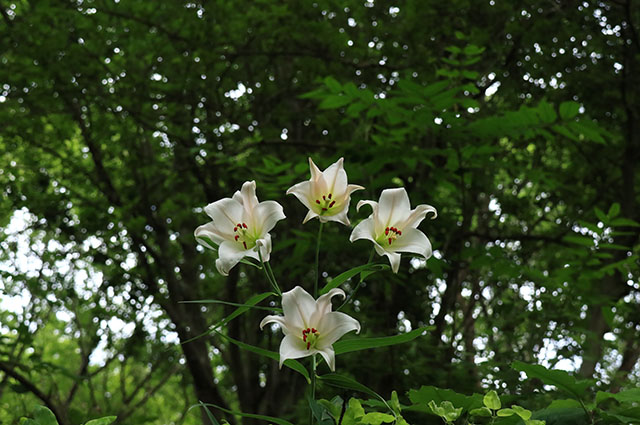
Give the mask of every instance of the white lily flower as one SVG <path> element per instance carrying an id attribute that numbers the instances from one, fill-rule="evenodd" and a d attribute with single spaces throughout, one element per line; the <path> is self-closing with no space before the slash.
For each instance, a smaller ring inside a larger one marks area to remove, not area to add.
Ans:
<path id="1" fill-rule="evenodd" d="M 232 198 L 224 198 L 208 205 L 203 209 L 213 221 L 198 227 L 194 233 L 196 238 L 207 237 L 217 244 L 219 257 L 216 261 L 216 267 L 221 274 L 226 276 L 233 267 L 244 257 L 250 257 L 265 262 L 269 260 L 271 249 L 271 237 L 269 232 L 279 220 L 286 218 L 281 205 L 274 201 L 268 201 L 258 202 L 255 192 L 256 186 L 255 181 L 246 181 L 240 191 L 236 191 Z"/>
<path id="2" fill-rule="evenodd" d="M 284 316 L 272 315 L 265 317 L 260 324 L 261 329 L 268 323 L 278 323 L 283 330 L 284 336 L 279 349 L 280 359 L 280 368 L 286 359 L 296 359 L 319 353 L 325 360 L 331 370 L 335 372 L 335 353 L 332 345 L 346 333 L 353 330 L 360 333 L 360 325 L 357 320 L 341 312 L 332 312 L 331 298 L 336 295 L 345 296 L 343 289 L 335 288 L 321 296 L 316 300 L 300 286 L 296 286 L 295 288 L 282 294 L 282 305 Z"/>
<path id="3" fill-rule="evenodd" d="M 289 188 L 286 193 L 294 195 L 310 210 L 302 222 L 304 223 L 317 216 L 321 222 L 335 221 L 346 225 L 350 224 L 347 216 L 351 193 L 364 188 L 358 185 L 348 184 L 347 175 L 343 167 L 343 158 L 341 158 L 324 171 L 320 171 L 311 158 L 309 159 L 311 179 L 297 184 Z"/>
<path id="4" fill-rule="evenodd" d="M 417 227 L 428 213 L 434 213 L 432 219 L 436 218 L 437 212 L 435 208 L 427 204 L 419 205 L 411 211 L 409 198 L 404 188 L 384 189 L 378 202 L 372 201 L 360 201 L 357 206 L 357 211 L 364 205 L 370 205 L 374 212 L 354 228 L 350 237 L 351 242 L 361 239 L 371 240 L 378 255 L 386 255 L 389 259 L 393 273 L 398 272 L 401 257 L 400 252 L 406 252 L 418 254 L 427 259 L 432 256 L 432 248 L 429 239 Z"/>

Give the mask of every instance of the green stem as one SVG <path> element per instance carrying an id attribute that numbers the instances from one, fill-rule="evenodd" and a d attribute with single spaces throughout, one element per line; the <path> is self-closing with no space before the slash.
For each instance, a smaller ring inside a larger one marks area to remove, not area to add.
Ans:
<path id="1" fill-rule="evenodd" d="M 311 356 L 311 360 L 312 368 L 310 394 L 312 402 L 313 401 L 315 401 L 315 397 L 316 375 L 316 356 L 315 354 Z M 309 421 L 310 425 L 314 424 L 313 414 L 313 410 L 310 405 L 310 412 Z"/>
<path id="2" fill-rule="evenodd" d="M 262 266 L 262 270 L 263 270 L 268 280 L 276 293 L 281 297 L 282 293 L 276 281 L 274 276 L 271 274 L 270 276 L 269 270 L 271 270 L 268 262 L 266 263 L 263 261 L 260 249 L 258 249 L 259 259 Z"/>
<path id="3" fill-rule="evenodd" d="M 319 256 L 321 240 L 322 232 L 324 223 L 320 222 L 319 226 L 315 256 L 315 275 L 314 290 L 313 294 L 314 298 L 317 298 L 318 294 L 319 271 Z"/>
<path id="4" fill-rule="evenodd" d="M 362 275 L 360 272 L 359 276 L 359 280 L 354 290 L 349 295 L 342 304 L 338 307 L 336 311 L 339 311 L 354 298 L 358 290 L 363 282 Z M 373 249 L 372 248 L 367 264 L 371 264 L 375 250 Z"/>
<path id="5" fill-rule="evenodd" d="M 267 262 L 265 265 L 269 275 L 271 276 L 272 282 L 276 291 L 279 296 L 282 296 L 282 293 L 280 288 L 278 284 L 272 269 L 269 263 Z"/>

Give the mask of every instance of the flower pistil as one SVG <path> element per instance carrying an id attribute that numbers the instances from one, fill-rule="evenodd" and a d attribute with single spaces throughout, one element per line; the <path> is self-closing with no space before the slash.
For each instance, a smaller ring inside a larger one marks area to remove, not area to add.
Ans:
<path id="1" fill-rule="evenodd" d="M 306 349 L 309 350 L 313 346 L 315 346 L 315 344 L 320 335 L 318 331 L 314 328 L 309 328 L 302 330 L 302 339 L 306 344 Z"/>
<path id="2" fill-rule="evenodd" d="M 246 223 L 239 223 L 235 225 L 233 230 L 235 234 L 234 239 L 237 242 L 242 243 L 245 250 L 246 250 L 255 246 L 255 238 L 251 238 L 248 232 L 248 227 Z"/>
<path id="3" fill-rule="evenodd" d="M 391 245 L 398 237 L 402 235 L 402 231 L 395 227 L 391 226 L 392 227 L 386 227 L 385 229 L 384 236 L 378 237 L 377 242 L 381 244 L 386 240 L 388 240 L 388 244 Z"/>
<path id="4" fill-rule="evenodd" d="M 320 199 L 316 199 L 315 201 L 317 205 L 318 205 L 320 209 L 319 211 L 319 215 L 323 215 L 329 211 L 336 204 L 336 200 L 332 200 L 332 193 L 327 194 L 329 195 L 322 195 L 322 202 Z"/>

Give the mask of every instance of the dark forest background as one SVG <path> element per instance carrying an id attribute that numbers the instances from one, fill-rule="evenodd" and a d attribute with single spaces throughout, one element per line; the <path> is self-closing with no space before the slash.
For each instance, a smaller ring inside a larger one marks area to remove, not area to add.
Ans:
<path id="1" fill-rule="evenodd" d="M 427 384 L 467 394 L 495 389 L 504 395 L 525 394 L 543 386 L 523 379 L 510 365 L 515 360 L 566 369 L 579 378 L 593 378 L 592 390 L 616 391 L 637 386 L 640 378 L 639 188 L 640 138 L 640 3 L 634 0 L 588 1 L 378 1 L 214 1 L 0 0 L 0 342 L 0 423 L 14 424 L 40 403 L 54 411 L 61 425 L 76 424 L 98 416 L 118 415 L 117 424 L 203 424 L 203 416 L 189 407 L 201 401 L 243 411 L 295 419 L 305 417 L 304 378 L 272 361 L 242 350 L 213 333 L 182 345 L 234 310 L 234 306 L 180 303 L 187 300 L 218 299 L 240 303 L 268 288 L 261 271 L 240 264 L 225 278 L 214 269 L 215 254 L 198 247 L 192 231 L 209 220 L 201 208 L 255 179 L 259 199 L 281 202 L 288 219 L 275 227 L 271 264 L 284 290 L 312 283 L 317 220 L 303 225 L 304 207 L 284 190 L 309 177 L 308 156 L 323 169 L 343 156 L 350 182 L 367 187 L 353 195 L 351 221 L 355 224 L 369 213 L 354 211 L 358 199 L 377 199 L 383 188 L 405 186 L 414 205 L 427 203 L 438 208 L 438 219 L 421 224 L 437 252 L 426 263 L 404 254 L 399 274 L 380 272 L 370 276 L 347 312 L 360 320 L 364 336 L 392 335 L 432 324 L 429 333 L 408 344 L 337 356 L 338 368 L 386 397 L 395 389 L 406 404 L 408 391 Z M 367 262 L 369 244 L 348 242 L 349 229 L 334 222 L 324 228 L 320 266 L 324 280 Z M 281 335 L 257 329 L 264 312 L 257 309 L 231 322 L 222 332 L 235 339 L 276 351 Z M 320 386 L 319 397 L 331 398 L 337 390 Z M 544 406 L 544 394 L 529 406 Z"/>

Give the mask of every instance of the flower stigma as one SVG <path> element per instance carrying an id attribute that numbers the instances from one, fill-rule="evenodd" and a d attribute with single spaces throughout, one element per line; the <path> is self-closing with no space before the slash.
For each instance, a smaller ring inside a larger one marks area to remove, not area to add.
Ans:
<path id="1" fill-rule="evenodd" d="M 329 195 L 322 195 L 322 200 L 318 199 L 315 200 L 315 203 L 320 206 L 319 207 L 320 209 L 319 214 L 322 215 L 328 212 L 336 203 L 336 201 L 332 199 L 332 193 L 327 194 Z"/>
<path id="2" fill-rule="evenodd" d="M 314 328 L 308 328 L 303 330 L 302 331 L 302 338 L 303 342 L 306 342 L 306 348 L 308 351 L 311 347 L 315 346 L 315 344 L 320 335 L 318 331 Z"/>
<path id="3" fill-rule="evenodd" d="M 233 230 L 235 234 L 234 239 L 237 242 L 242 243 L 245 250 L 246 250 L 255 246 L 255 240 L 248 233 L 248 227 L 246 223 L 239 223 L 235 225 Z"/>
<path id="4" fill-rule="evenodd" d="M 391 226 L 392 227 L 386 227 L 384 232 L 384 236 L 380 235 L 376 240 L 378 243 L 382 245 L 384 243 L 388 242 L 388 245 L 391 245 L 398 237 L 402 235 L 402 231 L 395 227 Z"/>

